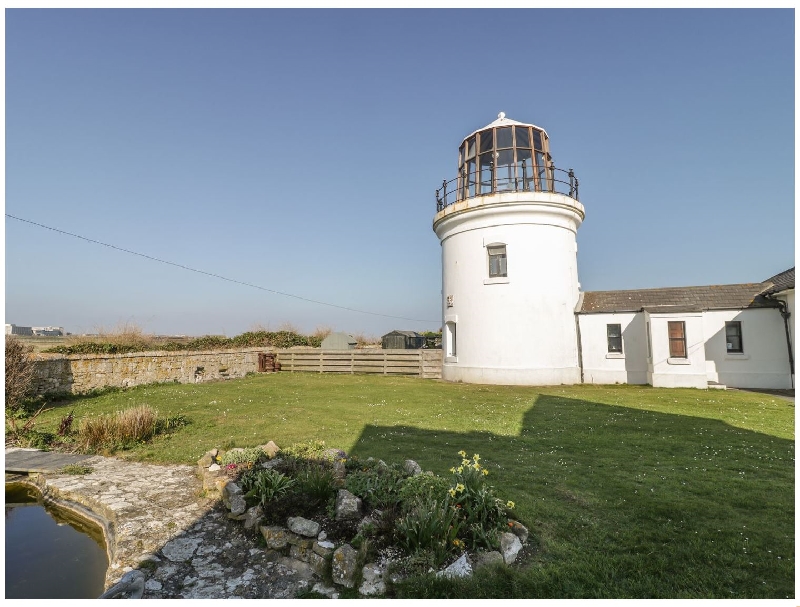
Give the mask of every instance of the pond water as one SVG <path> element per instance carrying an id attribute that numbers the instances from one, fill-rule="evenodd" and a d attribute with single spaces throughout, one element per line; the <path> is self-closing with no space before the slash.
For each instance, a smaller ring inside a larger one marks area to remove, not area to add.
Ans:
<path id="1" fill-rule="evenodd" d="M 42 599 L 97 598 L 103 593 L 108 562 L 102 533 L 96 525 L 86 522 L 64 510 L 43 506 L 40 495 L 34 489 L 22 484 L 6 484 L 5 521 L 5 598 L 38 598 Z"/>

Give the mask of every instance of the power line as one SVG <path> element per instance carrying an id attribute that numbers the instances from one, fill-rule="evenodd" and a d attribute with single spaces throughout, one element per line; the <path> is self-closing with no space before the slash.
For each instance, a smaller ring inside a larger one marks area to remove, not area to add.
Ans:
<path id="1" fill-rule="evenodd" d="M 418 322 L 435 323 L 439 321 L 412 318 L 383 314 L 320 301 L 264 287 L 250 283 L 233 279 L 217 274 L 194 268 L 141 253 L 89 238 L 19 217 L 6 213 L 5 216 L 13 219 L 62 234 L 70 236 L 95 244 L 101 245 L 119 251 L 182 269 L 227 281 L 233 283 L 284 296 L 316 304 L 358 313 L 382 317 Z"/>

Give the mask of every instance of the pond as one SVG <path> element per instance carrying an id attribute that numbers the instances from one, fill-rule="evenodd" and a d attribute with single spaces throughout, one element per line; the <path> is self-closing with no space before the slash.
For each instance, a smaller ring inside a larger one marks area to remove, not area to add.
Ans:
<path id="1" fill-rule="evenodd" d="M 5 599 L 32 598 L 42 599 L 97 598 L 103 593 L 108 562 L 103 535 L 97 526 L 81 519 L 68 511 L 44 505 L 36 490 L 24 484 L 6 484 L 5 521 Z"/>

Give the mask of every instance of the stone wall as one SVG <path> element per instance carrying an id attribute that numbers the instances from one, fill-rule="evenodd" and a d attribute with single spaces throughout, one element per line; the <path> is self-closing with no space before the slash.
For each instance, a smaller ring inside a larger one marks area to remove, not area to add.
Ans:
<path id="1" fill-rule="evenodd" d="M 244 348 L 237 350 L 221 350 L 197 352 L 168 352 L 158 351 L 111 355 L 73 355 L 41 354 L 36 357 L 34 386 L 37 394 L 65 392 L 77 394 L 108 387 L 122 387 L 158 383 L 192 383 L 231 378 L 238 378 L 258 370 L 258 353 L 271 351 L 267 348 Z"/>

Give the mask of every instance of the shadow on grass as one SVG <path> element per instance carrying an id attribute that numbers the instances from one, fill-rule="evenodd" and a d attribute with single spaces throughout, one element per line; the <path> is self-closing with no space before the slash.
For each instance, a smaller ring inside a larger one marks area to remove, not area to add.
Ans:
<path id="1" fill-rule="evenodd" d="M 794 442 L 738 428 L 717 420 L 639 410 L 542 394 L 525 414 L 521 430 L 515 437 L 483 432 L 459 433 L 402 426 L 365 426 L 351 453 L 394 461 L 410 458 L 444 477 L 460 459 L 456 452 L 479 453 L 499 496 L 517 502 L 519 518 L 530 527 L 537 549 L 519 571 L 477 576 L 472 581 L 420 580 L 398 588 L 398 596 L 450 597 L 611 598 L 699 597 L 786 598 L 794 595 Z"/>

